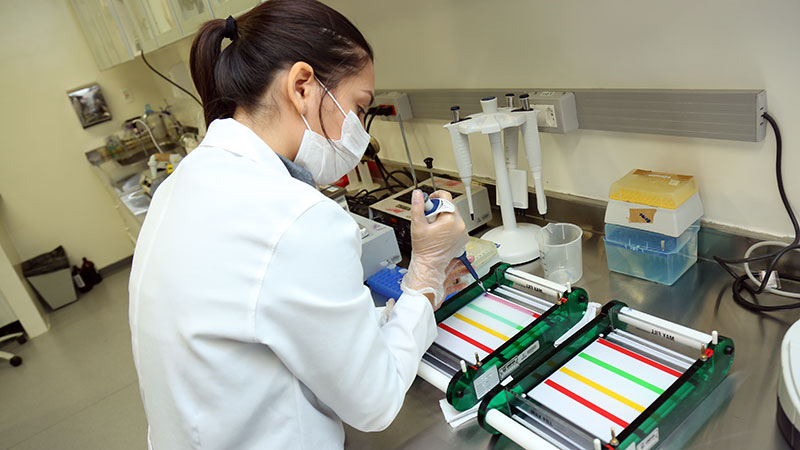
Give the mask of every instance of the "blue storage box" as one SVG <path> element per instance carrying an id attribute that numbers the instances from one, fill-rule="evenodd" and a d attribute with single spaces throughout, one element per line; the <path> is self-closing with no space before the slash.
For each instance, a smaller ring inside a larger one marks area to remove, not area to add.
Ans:
<path id="1" fill-rule="evenodd" d="M 378 306 L 384 306 L 389 298 L 397 300 L 402 293 L 400 286 L 403 277 L 408 270 L 393 265 L 382 269 L 367 279 L 366 284 L 372 291 L 374 303 Z"/>
<path id="2" fill-rule="evenodd" d="M 678 237 L 672 237 L 665 235 L 612 224 L 605 224 L 606 235 L 604 239 L 608 266 L 609 270 L 667 285 L 671 285 L 697 261 L 697 237 L 700 227 L 699 219 Z"/>

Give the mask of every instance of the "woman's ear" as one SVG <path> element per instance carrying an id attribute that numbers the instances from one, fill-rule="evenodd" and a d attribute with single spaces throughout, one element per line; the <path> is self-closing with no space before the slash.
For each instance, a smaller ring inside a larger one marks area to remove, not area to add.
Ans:
<path id="1" fill-rule="evenodd" d="M 296 109 L 299 115 L 307 115 L 310 100 L 315 97 L 314 93 L 314 89 L 317 85 L 313 69 L 307 62 L 296 62 L 290 69 L 288 75 L 285 88 L 289 99 Z"/>

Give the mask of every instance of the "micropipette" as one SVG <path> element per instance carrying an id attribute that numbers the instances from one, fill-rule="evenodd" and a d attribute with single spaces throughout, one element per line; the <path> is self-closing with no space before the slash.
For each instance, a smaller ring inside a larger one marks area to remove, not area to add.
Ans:
<path id="1" fill-rule="evenodd" d="M 425 198 L 425 217 L 429 224 L 434 222 L 437 216 L 442 213 L 456 213 L 456 209 L 453 203 L 443 199 L 435 198 L 431 198 L 426 195 Z M 483 283 L 480 279 L 469 260 L 465 249 L 464 252 L 459 256 L 457 258 L 466 268 L 470 274 L 477 282 L 484 292 L 488 292 Z"/>

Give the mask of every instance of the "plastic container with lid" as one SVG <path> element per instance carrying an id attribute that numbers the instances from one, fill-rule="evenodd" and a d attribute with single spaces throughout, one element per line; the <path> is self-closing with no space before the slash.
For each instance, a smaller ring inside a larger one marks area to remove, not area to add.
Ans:
<path id="1" fill-rule="evenodd" d="M 678 237 L 689 227 L 703 216 L 704 208 L 698 192 L 675 209 L 662 208 L 616 200 L 609 200 L 605 216 L 606 223 L 658 233 L 674 237 Z"/>
<path id="2" fill-rule="evenodd" d="M 669 209 L 676 209 L 697 192 L 697 182 L 693 176 L 681 175 L 635 169 L 611 185 L 609 199 Z"/>
<path id="3" fill-rule="evenodd" d="M 605 227 L 606 235 L 604 239 L 608 266 L 609 270 L 671 286 L 697 261 L 697 247 L 700 222 L 696 221 L 679 236 L 674 237 L 607 223 Z"/>

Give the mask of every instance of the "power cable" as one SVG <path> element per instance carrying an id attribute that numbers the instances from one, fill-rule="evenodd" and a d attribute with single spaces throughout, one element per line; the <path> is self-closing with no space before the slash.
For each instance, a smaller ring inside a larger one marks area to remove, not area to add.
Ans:
<path id="1" fill-rule="evenodd" d="M 145 54 L 143 50 L 139 49 L 142 59 L 149 69 L 174 86 L 188 95 L 196 102 L 202 107 L 203 105 L 201 101 L 197 97 L 187 90 L 166 76 L 161 73 L 152 66 L 146 59 Z"/>
<path id="2" fill-rule="evenodd" d="M 794 235 L 793 241 L 789 244 L 777 241 L 767 241 L 758 243 L 750 247 L 745 253 L 744 258 L 733 260 L 714 256 L 715 261 L 733 277 L 732 290 L 734 301 L 741 306 L 752 311 L 767 312 L 800 308 L 800 302 L 772 305 L 763 305 L 757 302 L 757 296 L 763 292 L 767 292 L 787 297 L 800 298 L 800 292 L 784 291 L 767 286 L 772 274 L 782 257 L 792 251 L 800 250 L 800 226 L 786 194 L 783 181 L 782 170 L 782 140 L 779 127 L 774 118 L 765 112 L 763 116 L 768 122 L 775 133 L 776 143 L 776 179 L 781 200 L 792 224 Z M 769 260 L 765 274 L 760 283 L 755 279 L 748 263 Z M 781 248 L 773 252 L 753 257 L 749 256 L 755 249 L 768 246 L 780 246 Z M 744 264 L 745 274 L 739 275 L 731 269 L 730 264 Z M 800 283 L 800 277 L 788 275 L 782 275 L 782 279 Z M 754 300 L 747 300 L 742 294 L 745 290 Z M 748 284 L 747 281 L 751 281 L 753 285 Z"/>

